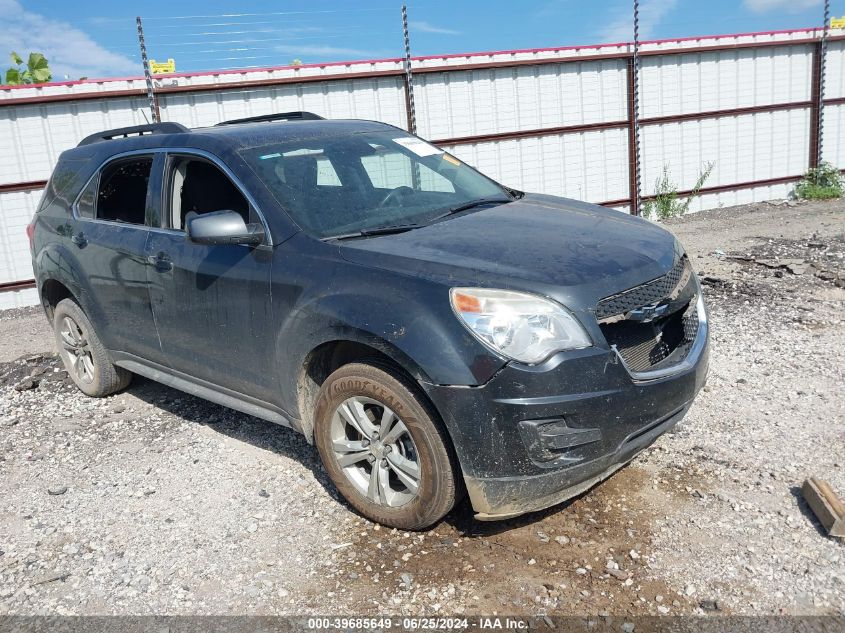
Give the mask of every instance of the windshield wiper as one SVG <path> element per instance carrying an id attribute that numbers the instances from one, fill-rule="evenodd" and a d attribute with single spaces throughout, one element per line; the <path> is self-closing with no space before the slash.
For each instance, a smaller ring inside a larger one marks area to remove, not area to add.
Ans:
<path id="1" fill-rule="evenodd" d="M 446 217 L 473 208 L 487 204 L 493 204 L 497 203 L 502 204 L 513 201 L 509 198 L 482 198 L 449 208 L 440 214 L 435 216 L 427 221 L 429 224 Z"/>
<path id="2" fill-rule="evenodd" d="M 425 225 L 416 224 L 395 225 L 364 229 L 359 231 L 322 238 L 323 241 L 330 241 L 341 240 L 359 237 L 363 237 L 401 233 L 415 229 L 420 228 Z"/>
<path id="3" fill-rule="evenodd" d="M 504 188 L 508 193 L 512 195 L 514 200 L 517 200 L 522 198 L 525 196 L 525 192 L 510 188 L 511 187 L 504 187 Z"/>
<path id="4" fill-rule="evenodd" d="M 322 241 L 336 241 L 355 238 L 402 233 L 415 229 L 430 225 L 436 221 L 457 213 L 487 204 L 501 204 L 513 201 L 509 198 L 482 198 L 449 208 L 443 212 L 429 219 L 424 223 L 417 223 L 394 225 L 364 229 L 344 234 L 335 235 L 322 238 Z"/>

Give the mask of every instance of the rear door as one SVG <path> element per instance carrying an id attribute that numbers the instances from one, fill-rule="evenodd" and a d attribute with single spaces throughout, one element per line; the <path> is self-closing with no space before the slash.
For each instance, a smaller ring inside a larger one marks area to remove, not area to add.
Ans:
<path id="1" fill-rule="evenodd" d="M 273 370 L 275 345 L 271 317 L 270 283 L 272 250 L 271 246 L 205 245 L 188 242 L 185 231 L 185 218 L 188 213 L 200 214 L 222 210 L 235 210 L 249 223 L 262 221 L 259 213 L 229 172 L 206 156 L 179 153 L 168 155 L 164 174 L 161 228 L 152 232 L 146 249 L 151 263 L 147 270 L 153 312 L 168 365 L 178 372 L 270 402 L 277 399 Z"/>
<path id="2" fill-rule="evenodd" d="M 70 247 L 78 259 L 85 274 L 90 295 L 85 302 L 99 335 L 109 349 L 156 360 L 162 356 L 149 299 L 145 250 L 150 231 L 150 219 L 155 198 L 152 194 L 155 184 L 155 168 L 163 160 L 163 156 L 150 153 L 119 157 L 106 164 L 90 180 L 74 205 L 75 220 L 70 237 Z"/>

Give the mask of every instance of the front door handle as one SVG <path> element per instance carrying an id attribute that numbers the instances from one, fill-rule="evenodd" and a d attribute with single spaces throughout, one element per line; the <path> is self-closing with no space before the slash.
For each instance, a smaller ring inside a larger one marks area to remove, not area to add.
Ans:
<path id="1" fill-rule="evenodd" d="M 88 241 L 83 232 L 79 232 L 72 235 L 71 240 L 74 244 L 81 248 L 85 247 L 87 245 Z"/>
<path id="2" fill-rule="evenodd" d="M 151 255 L 147 257 L 147 263 L 155 267 L 156 270 L 160 272 L 167 272 L 172 270 L 172 262 L 167 254 L 163 252 L 160 252 L 155 255 Z"/>

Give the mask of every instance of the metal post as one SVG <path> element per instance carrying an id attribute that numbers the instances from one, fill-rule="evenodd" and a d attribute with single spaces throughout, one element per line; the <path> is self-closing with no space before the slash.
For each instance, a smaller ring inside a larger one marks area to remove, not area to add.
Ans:
<path id="1" fill-rule="evenodd" d="M 818 86 L 818 129 L 816 154 L 818 163 L 823 162 L 823 154 L 822 149 L 823 145 L 824 123 L 824 103 L 825 81 L 826 56 L 828 39 L 828 35 L 830 16 L 830 4 L 829 0 L 825 0 L 823 17 L 824 19 L 822 35 L 820 45 L 819 75 Z"/>
<path id="2" fill-rule="evenodd" d="M 639 47 L 639 0 L 634 0 L 633 7 L 633 24 L 634 30 L 633 53 L 631 63 L 628 68 L 630 92 L 629 112 L 631 131 L 629 138 L 629 157 L 632 161 L 630 177 L 630 184 L 631 212 L 635 215 L 641 215 L 641 169 L 640 158 L 641 152 L 639 114 L 639 72 L 640 68 Z"/>
<path id="3" fill-rule="evenodd" d="M 147 94 L 153 122 L 160 123 L 160 115 L 150 70 L 144 38 L 142 20 L 140 16 L 136 16 L 137 31 L 144 73 L 147 89 Z"/>
<path id="4" fill-rule="evenodd" d="M 414 98 L 412 69 L 411 64 L 411 56 L 408 25 L 407 10 L 406 5 L 402 4 L 402 16 L 405 56 L 404 60 L 405 80 L 406 106 L 408 125 L 408 129 L 412 134 L 416 134 L 416 122 Z"/>
<path id="5" fill-rule="evenodd" d="M 820 39 L 814 43 L 812 49 L 810 99 L 809 130 L 809 149 L 808 164 L 809 168 L 813 168 L 817 167 L 820 161 L 819 151 L 820 125 L 820 92 L 822 80 L 821 75 L 822 44 Z"/>

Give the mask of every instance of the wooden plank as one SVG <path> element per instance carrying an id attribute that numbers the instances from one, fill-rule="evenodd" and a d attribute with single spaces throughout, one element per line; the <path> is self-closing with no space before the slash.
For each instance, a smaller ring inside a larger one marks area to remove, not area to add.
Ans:
<path id="1" fill-rule="evenodd" d="M 802 489 L 803 496 L 814 513 L 830 536 L 845 538 L 845 505 L 837 496 L 826 481 L 815 478 L 810 478 L 804 482 Z"/>

